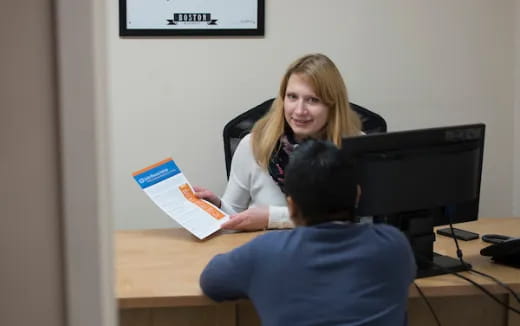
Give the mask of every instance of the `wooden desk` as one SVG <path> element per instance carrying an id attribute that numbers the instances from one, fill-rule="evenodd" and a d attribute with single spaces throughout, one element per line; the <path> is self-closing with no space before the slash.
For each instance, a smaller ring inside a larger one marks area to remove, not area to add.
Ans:
<path id="1" fill-rule="evenodd" d="M 259 232 L 216 235 L 204 241 L 199 241 L 183 229 L 160 229 L 162 230 L 120 231 L 116 233 L 116 293 L 120 311 L 120 325 L 124 326 L 199 325 L 258 325 L 258 319 L 252 305 L 247 301 L 217 304 L 203 295 L 198 284 L 199 275 L 204 267 L 215 254 L 229 251 L 264 232 Z M 520 326 L 520 318 L 513 313 L 509 313 L 502 307 L 483 294 L 471 284 L 452 275 L 443 275 L 417 280 L 416 283 L 430 300 L 443 325 L 501 325 Z M 487 257 L 480 256 L 479 250 L 488 245 L 480 240 L 468 241 L 459 241 L 465 260 L 473 264 L 475 269 L 493 275 L 510 286 L 516 291 L 520 293 L 520 270 L 492 263 Z M 501 218 L 499 219 L 482 219 L 478 221 L 458 225 L 458 227 L 482 234 L 493 233 L 520 236 L 520 218 Z M 410 289 L 409 313 L 410 325 L 435 325 L 433 318 L 413 285 Z M 491 280 L 467 272 L 463 274 L 473 279 L 504 300 L 510 299 L 507 292 Z M 455 246 L 450 238 L 438 236 L 434 246 L 437 253 L 455 256 Z"/>

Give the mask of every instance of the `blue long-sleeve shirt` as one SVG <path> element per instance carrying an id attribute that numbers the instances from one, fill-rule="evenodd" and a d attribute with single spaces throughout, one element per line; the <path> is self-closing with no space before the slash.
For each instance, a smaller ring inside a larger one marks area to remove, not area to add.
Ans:
<path id="1" fill-rule="evenodd" d="M 264 325 L 406 325 L 406 307 L 409 287 L 415 276 L 416 266 L 409 243 L 399 230 L 389 225 L 323 223 L 319 225 L 282 231 L 271 231 L 228 253 L 219 255 L 212 259 L 201 275 L 200 284 L 204 293 L 216 301 L 249 298 L 253 303 Z"/>

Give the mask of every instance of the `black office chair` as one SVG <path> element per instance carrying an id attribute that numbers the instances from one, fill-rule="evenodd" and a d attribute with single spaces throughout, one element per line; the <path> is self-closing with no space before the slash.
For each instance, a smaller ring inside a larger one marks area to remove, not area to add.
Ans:
<path id="1" fill-rule="evenodd" d="M 226 168 L 227 175 L 229 178 L 232 156 L 240 140 L 250 132 L 255 122 L 267 113 L 271 106 L 274 100 L 274 97 L 249 110 L 239 115 L 227 123 L 223 130 L 224 147 Z M 387 130 L 387 126 L 386 122 L 382 116 L 356 104 L 350 103 L 351 108 L 359 115 L 362 123 L 362 130 L 367 134 L 386 132 Z"/>

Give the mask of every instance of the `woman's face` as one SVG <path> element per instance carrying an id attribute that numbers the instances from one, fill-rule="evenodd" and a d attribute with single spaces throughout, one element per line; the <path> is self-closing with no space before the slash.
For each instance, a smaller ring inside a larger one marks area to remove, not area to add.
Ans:
<path id="1" fill-rule="evenodd" d="M 284 99 L 284 113 L 286 121 L 289 125 L 298 141 L 310 136 L 317 136 L 322 129 L 324 128 L 328 121 L 329 109 L 315 93 L 311 86 L 301 74 L 292 74 L 289 79 Z"/>

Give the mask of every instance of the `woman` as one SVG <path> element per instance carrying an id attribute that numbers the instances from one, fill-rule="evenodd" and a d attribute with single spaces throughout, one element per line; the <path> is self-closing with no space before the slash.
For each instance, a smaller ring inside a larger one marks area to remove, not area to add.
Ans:
<path id="1" fill-rule="evenodd" d="M 292 151 L 306 137 L 329 140 L 341 147 L 341 137 L 361 135 L 359 116 L 350 109 L 346 88 L 340 73 L 332 61 L 323 54 L 311 54 L 300 58 L 290 65 L 282 80 L 278 95 L 268 113 L 254 125 L 252 132 L 241 140 L 233 156 L 229 180 L 222 200 L 209 190 L 199 187 L 194 187 L 197 196 L 213 203 L 230 215 L 230 220 L 221 226 L 225 229 L 244 230 L 257 230 L 269 228 L 288 228 L 294 226 L 290 219 L 284 192 L 284 171 Z"/>

